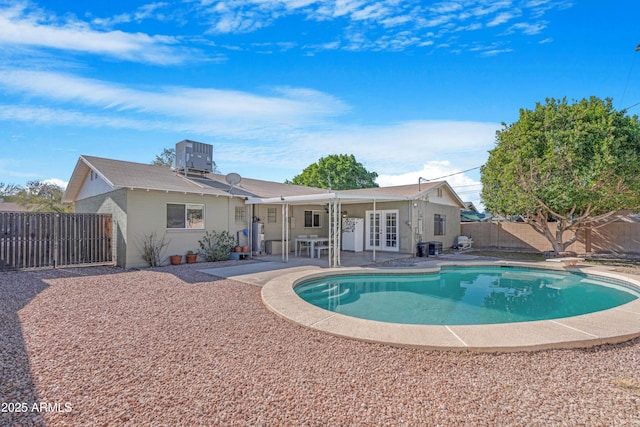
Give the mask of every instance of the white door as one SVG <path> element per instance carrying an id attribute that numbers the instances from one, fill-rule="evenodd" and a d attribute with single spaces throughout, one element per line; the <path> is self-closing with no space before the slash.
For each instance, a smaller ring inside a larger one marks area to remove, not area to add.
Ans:
<path id="1" fill-rule="evenodd" d="M 378 211 L 366 211 L 366 232 L 365 241 L 367 250 L 373 249 L 387 251 L 399 251 L 398 220 L 398 210 L 382 210 Z"/>

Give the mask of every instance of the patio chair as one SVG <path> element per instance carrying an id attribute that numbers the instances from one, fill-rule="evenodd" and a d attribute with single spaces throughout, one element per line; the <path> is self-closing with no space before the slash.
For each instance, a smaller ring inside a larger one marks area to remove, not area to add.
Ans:
<path id="1" fill-rule="evenodd" d="M 310 256 L 310 250 L 311 246 L 310 242 L 298 242 L 299 248 L 297 253 L 301 255 L 303 250 L 307 253 L 308 256 Z M 298 238 L 303 239 L 309 237 L 306 235 L 299 235 Z"/>

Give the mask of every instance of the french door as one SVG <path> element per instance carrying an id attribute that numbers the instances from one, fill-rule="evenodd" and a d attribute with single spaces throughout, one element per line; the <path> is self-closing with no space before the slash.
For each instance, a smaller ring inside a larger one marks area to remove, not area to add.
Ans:
<path id="1" fill-rule="evenodd" d="M 379 210 L 375 211 L 366 211 L 366 221 L 365 248 L 368 250 L 399 251 L 398 220 L 398 210 Z"/>

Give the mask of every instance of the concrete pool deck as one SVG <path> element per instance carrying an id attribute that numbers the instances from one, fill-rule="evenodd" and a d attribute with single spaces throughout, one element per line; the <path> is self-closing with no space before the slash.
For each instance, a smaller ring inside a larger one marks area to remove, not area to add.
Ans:
<path id="1" fill-rule="evenodd" d="M 620 343 L 640 336 L 640 298 L 612 309 L 572 317 L 549 320 L 501 324 L 479 325 L 412 325 L 388 323 L 351 317 L 321 309 L 302 300 L 294 291 L 294 286 L 301 281 L 329 275 L 355 274 L 381 272 L 385 274 L 433 272 L 446 265 L 476 266 L 499 265 L 523 266 L 555 271 L 572 271 L 622 281 L 629 284 L 640 292 L 640 274 L 613 272 L 613 268 L 581 264 L 574 267 L 562 267 L 543 262 L 474 261 L 474 257 L 456 256 L 457 257 L 430 258 L 409 268 L 389 268 L 355 267 L 324 268 L 305 259 L 284 264 L 273 260 L 251 264 L 201 270 L 207 273 L 262 287 L 262 300 L 266 307 L 279 316 L 304 327 L 341 337 L 396 346 L 417 347 L 435 350 L 496 352 L 529 351 L 566 348 L 584 348 L 604 344 Z"/>

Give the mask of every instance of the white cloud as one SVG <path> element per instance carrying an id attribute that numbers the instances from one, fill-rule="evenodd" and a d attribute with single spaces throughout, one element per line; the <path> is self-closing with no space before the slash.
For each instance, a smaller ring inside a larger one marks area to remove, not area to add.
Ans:
<path id="1" fill-rule="evenodd" d="M 289 171 L 299 171 L 324 155 L 345 153 L 352 154 L 368 168 L 381 174 L 381 179 L 392 183 L 406 180 L 413 182 L 419 177 L 432 178 L 479 166 L 484 163 L 495 140 L 495 131 L 501 127 L 496 123 L 443 121 L 413 121 L 374 125 L 346 125 L 343 116 L 351 108 L 335 96 L 308 88 L 286 87 L 272 88 L 268 95 L 210 88 L 168 87 L 156 89 L 127 87 L 108 82 L 59 73 L 0 69 L 0 87 L 4 93 L 22 96 L 26 101 L 0 104 L 0 120 L 19 121 L 47 125 L 177 132 L 216 141 L 216 161 L 231 169 L 249 168 L 254 171 L 266 167 Z M 447 180 L 454 185 L 472 185 L 462 175 Z M 282 179 L 295 176 L 288 173 Z"/>
<path id="2" fill-rule="evenodd" d="M 305 45 L 304 48 L 315 50 L 340 48 L 348 50 L 403 50 L 412 47 L 429 46 L 433 37 L 444 38 L 443 45 L 452 44 L 464 46 L 466 41 L 461 38 L 451 38 L 452 34 L 474 32 L 485 28 L 486 43 L 503 34 L 491 33 L 492 28 L 505 24 L 518 17 L 522 21 L 510 31 L 518 30 L 524 34 L 531 35 L 541 32 L 546 24 L 538 21 L 550 9 L 571 7 L 567 0 L 516 2 L 512 0 L 499 0 L 495 1 L 473 0 L 445 1 L 430 5 L 415 0 L 326 0 L 289 2 L 276 0 L 231 0 L 226 2 L 208 3 L 203 9 L 213 33 L 243 33 L 256 31 L 272 25 L 285 16 L 297 15 L 305 19 L 320 22 L 332 21 L 342 26 L 341 34 L 331 36 L 333 40 Z M 424 34 L 424 28 L 432 29 L 433 34 Z"/>
<path id="3" fill-rule="evenodd" d="M 521 22 L 513 25 L 504 33 L 507 34 L 511 34 L 515 32 L 520 32 L 527 35 L 536 35 L 542 32 L 546 28 L 547 24 L 546 22 L 542 22 L 532 23 Z"/>
<path id="4" fill-rule="evenodd" d="M 419 180 L 422 182 L 446 180 L 451 185 L 458 195 L 463 201 L 472 201 L 477 208 L 482 206 L 480 194 L 483 186 L 479 180 L 471 177 L 458 167 L 453 165 L 450 161 L 431 161 L 424 164 L 421 169 L 400 174 L 394 175 L 390 175 L 384 174 L 380 175 L 376 181 L 381 187 L 388 186 L 412 184 L 417 184 Z"/>
<path id="5" fill-rule="evenodd" d="M 19 0 L 10 7 L 0 8 L 0 45 L 45 51 L 49 49 L 104 56 L 121 60 L 167 65 L 203 58 L 201 52 L 191 47 L 199 43 L 210 44 L 205 38 L 175 37 L 128 32 L 115 29 L 118 25 L 136 23 L 152 19 L 167 23 L 206 25 L 210 34 L 232 34 L 256 32 L 276 24 L 285 17 L 295 17 L 320 23 L 332 21 L 331 38 L 300 45 L 295 42 L 296 35 L 292 34 L 288 41 L 272 41 L 281 51 L 298 47 L 309 52 L 340 49 L 355 51 L 372 50 L 402 50 L 432 46 L 434 37 L 440 39 L 440 46 L 450 46 L 455 52 L 463 52 L 472 42 L 464 35 L 473 32 L 473 40 L 487 44 L 498 37 L 517 32 L 527 35 L 537 35 L 545 29 L 547 24 L 540 19 L 550 10 L 571 7 L 570 0 L 533 0 L 526 3 L 503 0 L 489 2 L 485 0 L 445 1 L 431 5 L 415 0 L 249 0 L 196 1 L 179 4 L 156 2 L 145 4 L 132 11 L 109 17 L 89 17 L 86 22 L 72 16 L 58 17 L 35 7 L 26 0 Z M 495 33 L 495 28 L 516 18 L 521 21 L 502 33 Z M 264 49 L 254 43 L 249 43 L 237 49 Z M 481 36 L 477 36 L 478 30 L 484 30 Z M 213 53 L 213 60 L 221 60 Z"/>
<path id="6" fill-rule="evenodd" d="M 17 3 L 11 7 L 0 9 L 0 43 L 6 46 L 16 46 L 46 48 L 108 56 L 130 61 L 164 64 L 173 64 L 183 62 L 186 58 L 185 49 L 176 49 L 177 39 L 167 36 L 153 36 L 142 33 L 128 33 L 120 31 L 97 31 L 85 22 L 73 20 L 57 23 L 57 17 L 47 15 L 40 10 L 28 10 L 26 3 Z"/>
<path id="7" fill-rule="evenodd" d="M 120 14 L 106 18 L 96 18 L 92 19 L 91 23 L 104 28 L 111 28 L 122 23 L 139 22 L 150 19 L 154 19 L 162 21 L 169 19 L 166 15 L 162 13 L 162 10 L 167 8 L 171 5 L 166 2 L 157 2 L 155 3 L 146 4 L 139 7 L 133 12 Z"/>
<path id="8" fill-rule="evenodd" d="M 332 96 L 312 89 L 287 87 L 273 88 L 270 94 L 260 95 L 246 92 L 208 88 L 195 88 L 174 86 L 156 89 L 142 88 L 135 89 L 103 81 L 78 77 L 64 73 L 0 69 L 0 85 L 4 91 L 57 103 L 64 106 L 55 108 L 4 105 L 0 109 L 0 117 L 13 120 L 61 123 L 65 121 L 116 127 L 130 126 L 139 129 L 176 127 L 181 130 L 189 130 L 236 137 L 250 137 L 267 129 L 290 129 L 322 123 L 326 119 L 347 112 L 349 107 L 340 100 Z"/>
<path id="9" fill-rule="evenodd" d="M 492 27 L 500 25 L 505 23 L 517 16 L 515 13 L 511 12 L 503 12 L 499 14 L 489 22 L 486 24 L 488 27 Z"/>
<path id="10" fill-rule="evenodd" d="M 43 180 L 42 182 L 46 184 L 51 184 L 56 185 L 64 189 L 66 189 L 67 185 L 68 185 L 68 181 L 66 181 L 56 178 L 51 178 L 49 179 Z"/>
<path id="11" fill-rule="evenodd" d="M 341 125 L 336 123 L 329 123 L 321 129 L 300 129 L 294 133 L 282 134 L 270 143 L 264 139 L 257 145 L 230 146 L 225 148 L 226 155 L 222 160 L 226 163 L 240 156 L 245 163 L 258 159 L 266 164 L 287 169 L 301 170 L 308 166 L 311 159 L 316 159 L 331 154 L 353 154 L 369 169 L 385 175 L 403 175 L 410 171 L 419 171 L 427 163 L 448 161 L 461 171 L 483 165 L 495 141 L 495 131 L 501 127 L 496 123 L 441 121 L 413 121 L 393 124 L 372 126 Z M 434 178 L 439 175 L 421 175 L 425 178 Z"/>

